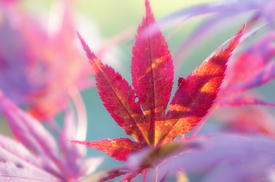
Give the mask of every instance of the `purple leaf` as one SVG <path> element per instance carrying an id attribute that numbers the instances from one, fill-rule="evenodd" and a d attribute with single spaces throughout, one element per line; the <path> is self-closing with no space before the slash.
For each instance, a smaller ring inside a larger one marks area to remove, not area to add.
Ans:
<path id="1" fill-rule="evenodd" d="M 228 15 L 222 15 L 218 17 L 213 17 L 213 18 L 200 24 L 198 28 L 196 28 L 183 44 L 179 47 L 174 56 L 174 60 L 175 66 L 176 71 L 180 69 L 181 65 L 185 62 L 186 58 L 191 54 L 189 53 L 196 51 L 196 47 L 203 44 L 206 40 L 211 39 L 212 36 L 209 36 L 209 33 L 213 34 L 213 35 L 217 33 L 222 30 L 226 29 L 228 28 L 224 26 L 231 26 L 225 21 L 224 20 Z M 227 23 L 226 24 L 226 25 L 221 26 L 221 25 L 220 24 L 222 21 Z M 220 26 L 216 27 L 213 25 L 217 25 L 216 24 Z"/>
<path id="2" fill-rule="evenodd" d="M 266 83 L 275 78 L 275 62 L 273 61 L 266 65 L 263 69 L 258 72 L 254 74 L 246 80 L 244 82 L 242 86 L 240 87 L 241 91 L 243 91 L 257 87 L 262 85 Z"/>
<path id="3" fill-rule="evenodd" d="M 58 156 L 58 149 L 55 140 L 51 134 L 46 130 L 40 122 L 31 116 L 25 113 L 11 102 L 7 99 L 5 97 L 1 92 L 0 94 L 0 104 L 3 109 L 9 126 L 12 132 L 16 138 L 22 142 L 25 146 L 31 150 L 34 154 L 51 158 L 55 161 Z"/>
<path id="4" fill-rule="evenodd" d="M 274 70 L 275 66 L 275 62 L 271 60 L 275 57 L 275 47 L 273 42 L 275 38 L 275 34 L 272 32 L 261 37 L 254 42 L 252 46 L 248 48 L 245 52 L 239 55 L 232 60 L 229 65 L 226 79 L 227 79 L 221 90 L 217 100 L 217 103 L 221 105 L 237 106 L 250 105 L 265 105 L 274 106 L 273 103 L 266 102 L 248 95 L 240 96 L 241 93 L 254 88 L 262 85 L 266 83 L 275 78 L 275 74 Z"/>
<path id="5" fill-rule="evenodd" d="M 188 152 L 179 156 L 175 160 L 171 160 L 160 167 L 159 168 L 159 173 L 164 174 L 168 171 L 178 169 L 182 169 L 188 174 L 201 175 L 201 181 L 213 182 L 215 181 L 232 182 L 230 181 L 238 182 L 247 181 L 245 182 L 260 181 L 268 181 L 268 174 L 274 165 L 275 161 L 274 153 L 275 147 L 275 141 L 270 138 L 259 136 L 249 136 L 218 135 L 205 139 L 201 148 L 191 152 Z"/>
<path id="6" fill-rule="evenodd" d="M 249 11 L 254 10 L 258 11 L 260 15 L 264 16 L 267 20 L 268 21 L 270 21 L 270 17 L 267 17 L 271 15 L 273 11 L 271 10 L 275 8 L 274 3 L 274 1 L 270 0 L 261 0 L 263 1 L 255 0 L 247 0 L 227 1 L 225 0 L 220 2 L 208 3 L 200 4 L 195 6 L 184 8 L 165 17 L 160 21 L 160 24 L 164 24 L 164 23 L 172 21 L 178 18 L 182 18 L 184 20 L 183 21 L 191 17 L 197 16 L 200 15 L 209 14 L 220 13 L 219 16 L 222 14 L 226 14 L 235 15 Z M 269 6 L 270 11 L 266 11 Z"/>
<path id="7" fill-rule="evenodd" d="M 59 143 L 61 151 L 63 158 L 61 159 L 58 154 L 59 152 L 56 141 L 50 133 L 45 129 L 41 123 L 26 113 L 16 106 L 10 101 L 0 92 L 0 105 L 2 105 L 8 123 L 14 135 L 34 156 L 35 160 L 30 160 L 26 157 L 22 156 L 22 158 L 30 162 L 30 164 L 35 164 L 39 162 L 41 168 L 46 171 L 53 175 L 70 181 L 73 180 L 79 180 L 86 176 L 88 173 L 93 171 L 101 162 L 103 158 L 98 158 L 85 160 L 86 149 L 82 146 L 76 145 L 70 142 L 70 140 L 75 139 L 71 136 L 76 136 L 76 127 L 74 123 L 73 118 L 72 112 L 66 111 L 65 123 L 61 133 L 59 137 Z M 0 161 L 0 167 L 1 165 L 1 159 Z M 7 169 L 8 174 L 9 169 Z"/>
<path id="8" fill-rule="evenodd" d="M 247 50 L 243 53 L 238 56 L 233 60 L 229 66 L 228 71 L 229 69 L 227 78 L 229 79 L 229 83 L 227 84 L 226 89 L 230 89 L 228 88 L 231 87 L 230 90 L 241 90 L 237 87 L 241 85 L 248 79 L 256 74 L 262 70 L 263 70 L 267 63 L 269 63 L 274 56 L 275 54 L 275 47 L 273 41 L 274 39 L 275 41 L 275 35 L 274 33 L 270 33 L 255 41 L 253 45 Z"/>
<path id="9" fill-rule="evenodd" d="M 13 25 L 12 20 L 12 16 L 9 16 L 5 8 L 1 7 L 2 20 L 0 26 L 0 40 L 1 38 L 0 47 L 0 69 L 1 73 L 0 80 L 0 86 L 1 90 L 5 93 L 7 97 L 17 104 L 22 104 L 26 102 L 28 97 L 35 92 L 39 90 L 44 88 L 44 84 L 35 80 L 42 78 L 39 76 L 44 68 L 44 64 L 35 64 L 32 57 L 29 53 L 30 50 L 23 38 L 20 34 L 20 31 L 16 29 Z M 0 108 L 0 114 L 2 114 L 2 108 Z M 36 76 L 32 76 L 36 73 Z"/>
<path id="10" fill-rule="evenodd" d="M 201 4 L 195 6 L 184 8 L 167 16 L 162 19 L 159 23 L 161 27 L 167 26 L 171 26 L 171 22 L 176 19 L 180 19 L 181 23 L 176 27 L 178 28 L 183 25 L 184 22 L 189 19 L 196 16 L 208 14 L 212 15 L 209 19 L 205 21 L 194 30 L 188 38 L 179 48 L 174 56 L 175 68 L 178 70 L 184 61 L 184 60 L 190 53 L 196 49 L 196 47 L 210 37 L 223 30 L 230 26 L 232 27 L 233 21 L 235 22 L 237 18 L 242 17 L 243 13 L 248 12 L 254 10 L 255 15 L 258 19 L 264 17 L 268 25 L 274 23 L 274 15 L 275 5 L 274 1 L 268 0 L 259 1 L 259 0 L 228 1 L 225 0 L 217 2 Z M 252 18 L 248 22 L 248 28 L 255 23 Z M 232 23 L 229 22 L 232 21 Z"/>
<path id="11" fill-rule="evenodd" d="M 186 59 L 186 58 L 192 51 L 196 51 L 195 47 L 196 48 L 199 45 L 203 44 L 203 42 L 211 38 L 213 36 L 209 36 L 209 33 L 213 35 L 218 33 L 227 28 L 229 28 L 233 25 L 227 23 L 227 18 L 229 18 L 232 16 L 229 14 L 224 14 L 226 15 L 215 16 L 207 21 L 204 22 L 196 28 L 184 43 L 180 46 L 175 54 L 174 58 L 175 66 L 178 70 L 179 69 Z M 240 42 L 243 42 L 255 34 L 260 30 L 271 24 L 270 21 L 269 23 L 263 24 L 245 33 L 241 39 L 240 38 Z M 270 36 L 268 40 L 269 42 L 271 37 Z M 268 46 L 264 45 L 262 45 L 266 47 Z M 263 49 L 261 46 L 261 50 Z M 266 57 L 268 56 L 267 54 Z"/>
<path id="12" fill-rule="evenodd" d="M 65 119 L 63 128 L 59 136 L 59 141 L 58 141 L 60 149 L 63 155 L 63 159 L 65 164 L 64 166 L 67 170 L 67 175 L 69 175 L 71 179 L 76 179 L 82 174 L 80 174 L 80 170 L 81 170 L 79 166 L 83 166 L 81 165 L 84 161 L 83 160 L 86 154 L 86 148 L 80 145 L 76 145 L 69 141 L 75 139 L 74 136 L 76 136 L 77 130 L 76 132 L 76 127 L 74 121 L 73 114 L 71 110 L 67 110 L 65 114 Z"/>
<path id="13" fill-rule="evenodd" d="M 45 162 L 42 157 L 35 156 L 30 152 L 21 144 L 16 141 L 4 136 L 0 136 L 0 181 L 19 181 L 23 180 L 30 181 L 65 181 L 60 174 L 60 171 L 57 170 L 59 169 L 49 168 L 47 170 L 47 166 L 45 166 Z"/>

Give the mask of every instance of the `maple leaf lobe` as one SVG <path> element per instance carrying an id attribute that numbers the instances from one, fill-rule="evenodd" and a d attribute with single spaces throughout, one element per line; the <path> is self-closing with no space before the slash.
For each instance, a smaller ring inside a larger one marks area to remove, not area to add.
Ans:
<path id="1" fill-rule="evenodd" d="M 158 27 L 156 26 L 155 19 L 151 11 L 150 2 L 146 0 L 145 3 L 146 11 L 146 15 L 143 20 L 137 31 L 136 40 L 132 51 L 133 57 L 132 55 L 131 66 L 132 82 L 137 96 L 143 109 L 145 117 L 145 121 L 147 124 L 146 133 L 144 130 L 144 135 L 147 136 L 150 145 L 155 145 L 157 141 L 156 137 L 158 134 L 158 120 L 164 120 L 166 108 L 170 98 L 173 83 L 174 73 L 173 63 L 169 49 L 168 51 L 168 46 Z"/>
<path id="2" fill-rule="evenodd" d="M 102 151 L 106 153 L 110 156 L 120 161 L 122 161 L 126 160 L 127 156 L 132 153 L 140 150 L 141 147 L 140 146 L 137 142 L 133 142 L 133 141 L 127 138 L 117 138 L 113 140 L 107 139 L 106 139 L 99 141 L 93 141 L 89 142 L 85 141 L 74 141 L 72 142 L 77 143 L 89 146 L 90 147 L 95 148 Z"/>
<path id="3" fill-rule="evenodd" d="M 169 110 L 166 116 L 166 122 L 162 126 L 163 135 L 160 141 L 166 143 L 170 141 L 174 138 L 183 134 L 191 130 L 201 119 L 208 111 L 212 105 L 216 97 L 223 79 L 226 68 L 226 64 L 244 31 L 245 25 L 237 34 L 235 37 L 224 50 L 222 50 L 216 55 L 214 55 L 205 61 L 197 68 L 185 79 L 184 83 L 179 86 L 172 100 L 170 105 Z"/>
<path id="4" fill-rule="evenodd" d="M 78 37 L 81 43 L 83 48 L 86 53 L 86 56 L 91 60 L 97 57 L 95 55 L 93 52 L 92 53 L 89 47 L 84 40 L 81 35 L 77 32 Z"/>
<path id="5" fill-rule="evenodd" d="M 139 104 L 135 102 L 135 94 L 132 88 L 125 79 L 121 78 L 123 77 L 111 67 L 102 63 L 90 50 L 89 48 L 82 38 L 79 36 L 83 47 L 89 59 L 94 71 L 94 75 L 97 83 L 96 84 L 99 94 L 104 106 L 119 126 L 123 128 L 127 134 L 133 137 L 137 142 L 141 143 L 146 143 L 146 140 L 144 136 L 141 131 L 143 130 L 144 126 L 144 119 L 142 111 Z"/>

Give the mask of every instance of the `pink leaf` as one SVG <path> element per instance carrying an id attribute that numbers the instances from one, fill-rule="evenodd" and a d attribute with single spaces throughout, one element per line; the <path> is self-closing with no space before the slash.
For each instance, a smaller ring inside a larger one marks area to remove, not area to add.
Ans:
<path id="1" fill-rule="evenodd" d="M 259 99 L 253 97 L 249 95 L 240 95 L 242 96 L 228 97 L 224 98 L 218 101 L 217 103 L 222 106 L 238 106 L 255 105 L 260 105 L 271 106 L 275 106 L 275 103 L 274 103 L 263 101 Z"/>
<path id="2" fill-rule="evenodd" d="M 41 123 L 31 116 L 27 114 L 20 109 L 7 99 L 5 97 L 1 92 L 0 94 L 0 103 L 2 106 L 9 125 L 15 137 L 19 140 L 28 148 L 37 155 L 46 156 L 55 160 L 58 155 L 58 149 L 55 140 L 51 134 L 45 129 Z"/>

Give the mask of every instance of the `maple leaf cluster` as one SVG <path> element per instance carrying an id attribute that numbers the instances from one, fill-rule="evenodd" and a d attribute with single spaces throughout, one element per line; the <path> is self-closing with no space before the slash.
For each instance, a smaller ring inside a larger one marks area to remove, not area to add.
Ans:
<path id="1" fill-rule="evenodd" d="M 133 137 L 134 141 L 127 138 L 105 139 L 101 141 L 94 141 L 88 142 L 74 141 L 103 151 L 112 157 L 118 160 L 126 160 L 129 155 L 146 147 L 154 147 L 166 144 L 173 141 L 175 137 L 180 136 L 189 131 L 196 125 L 207 112 L 212 105 L 216 97 L 223 79 L 226 68 L 226 64 L 244 31 L 244 26 L 236 35 L 225 49 L 220 51 L 215 52 L 186 78 L 180 77 L 178 81 L 178 86 L 170 104 L 167 114 L 165 113 L 171 94 L 174 76 L 174 71 L 172 58 L 166 42 L 159 29 L 151 29 L 155 23 L 155 20 L 148 0 L 145 0 L 146 15 L 138 29 L 134 46 L 132 51 L 133 55 L 131 62 L 131 68 L 133 89 L 121 75 L 112 68 L 102 63 L 89 48 L 80 35 L 79 36 L 80 40 L 93 68 L 94 73 L 101 100 L 108 111 L 120 127 L 124 129 L 127 134 Z M 134 100 L 138 98 L 137 102 Z"/>

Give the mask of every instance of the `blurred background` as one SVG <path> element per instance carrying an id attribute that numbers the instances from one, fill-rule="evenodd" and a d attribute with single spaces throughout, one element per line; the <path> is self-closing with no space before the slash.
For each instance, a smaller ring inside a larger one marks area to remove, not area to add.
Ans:
<path id="1" fill-rule="evenodd" d="M 140 0 L 131 1 L 127 0 L 112 1 L 108 0 L 83 0 L 71 1 L 53 0 L 27 0 L 15 1 L 2 0 L 0 10 L 0 21 L 1 25 L 0 34 L 1 41 L 0 46 L 1 61 L 0 68 L 2 70 L 0 87 L 13 101 L 22 106 L 25 110 L 44 122 L 45 127 L 53 127 L 55 120 L 61 128 L 63 121 L 63 115 L 58 113 L 64 102 L 71 102 L 66 97 L 65 92 L 73 86 L 78 86 L 86 108 L 88 121 L 87 136 L 86 141 L 101 140 L 107 138 L 128 137 L 124 132 L 114 121 L 104 107 L 98 95 L 92 75 L 92 70 L 77 38 L 76 32 L 79 32 L 90 47 L 102 61 L 113 67 L 131 84 L 131 77 L 130 71 L 131 51 L 134 41 L 134 36 L 138 26 L 141 22 L 145 12 L 144 1 Z M 251 12 L 246 12 L 240 17 L 223 22 L 218 32 L 203 40 L 201 44 L 197 44 L 188 55 L 177 58 L 174 84 L 180 75 L 187 76 L 220 45 L 235 34 L 243 25 L 251 15 Z M 160 28 L 167 40 L 172 56 L 179 55 L 178 49 L 187 39 L 197 25 L 205 21 L 210 15 L 193 17 L 183 22 L 179 19 L 166 21 Z M 161 23 L 165 20 L 164 18 L 181 9 L 201 3 L 215 2 L 210 0 L 195 0 L 191 1 L 173 0 L 166 1 L 156 0 L 150 0 L 152 10 L 157 21 Z M 89 147 L 87 156 L 104 156 L 105 160 L 98 170 L 119 166 L 121 163 L 103 153 Z M 272 92 L 274 81 L 255 90 L 260 97 L 271 102 L 275 102 Z M 217 115 L 216 117 L 211 117 L 199 134 L 218 130 L 222 126 L 214 120 L 219 120 L 221 116 Z M 12 136 L 3 117 L 0 121 L 0 132 L 4 135 Z M 235 113 L 234 109 L 223 108 L 223 113 Z M 13 63 L 8 63 L 9 59 Z M 175 91 L 175 86 L 172 95 Z"/>

